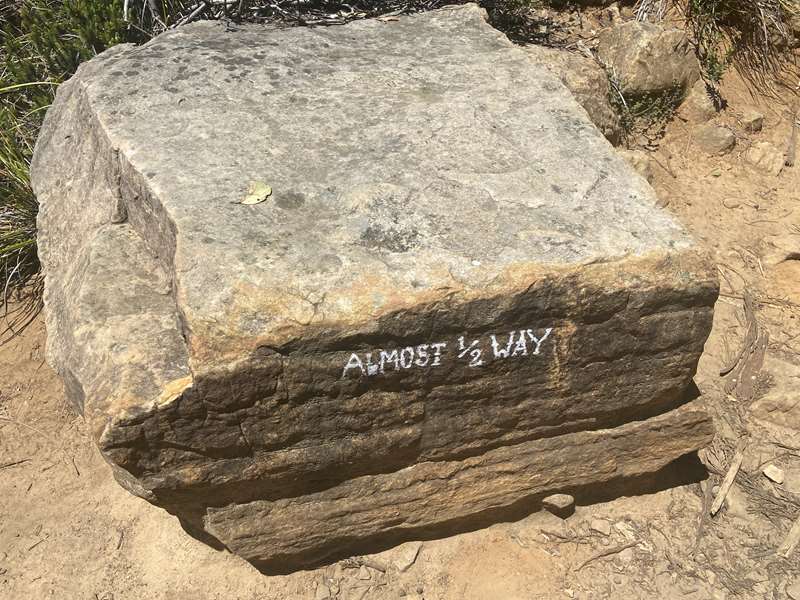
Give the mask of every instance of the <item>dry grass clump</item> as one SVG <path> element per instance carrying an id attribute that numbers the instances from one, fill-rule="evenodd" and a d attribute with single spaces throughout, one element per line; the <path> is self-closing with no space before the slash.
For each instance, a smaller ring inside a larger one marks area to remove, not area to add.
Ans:
<path id="1" fill-rule="evenodd" d="M 679 11 L 685 19 L 700 60 L 707 80 L 712 83 L 718 82 L 727 68 L 733 64 L 745 76 L 757 83 L 767 85 L 770 77 L 781 74 L 790 56 L 786 51 L 792 44 L 794 33 L 789 24 L 800 15 L 800 0 L 639 0 L 637 4 L 637 18 L 643 20 L 663 18 L 671 8 Z"/>

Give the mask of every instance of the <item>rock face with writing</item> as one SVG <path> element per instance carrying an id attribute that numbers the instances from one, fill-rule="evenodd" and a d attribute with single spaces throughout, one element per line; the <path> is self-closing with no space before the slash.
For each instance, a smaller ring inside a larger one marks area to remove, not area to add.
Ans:
<path id="1" fill-rule="evenodd" d="M 49 357 L 119 480 L 127 489 L 176 514 L 193 533 L 225 546 L 263 568 L 281 572 L 392 543 L 480 525 L 548 494 L 649 473 L 706 444 L 713 433 L 707 416 L 690 401 L 689 388 L 710 324 L 718 286 L 713 271 L 678 224 L 657 208 L 653 191 L 615 152 L 560 82 L 487 24 L 480 8 L 465 5 L 387 22 L 363 21 L 340 27 L 279 29 L 202 23 L 176 29 L 141 47 L 118 46 L 86 64 L 60 88 L 37 145 L 31 174 L 40 203 L 40 249 L 45 275 Z"/>

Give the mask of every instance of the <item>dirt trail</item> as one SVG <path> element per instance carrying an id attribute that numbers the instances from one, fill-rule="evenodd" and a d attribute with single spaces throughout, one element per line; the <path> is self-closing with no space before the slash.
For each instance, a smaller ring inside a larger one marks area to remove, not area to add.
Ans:
<path id="1" fill-rule="evenodd" d="M 778 178 L 747 165 L 743 155 L 752 142 L 768 140 L 784 148 L 792 132 L 789 112 L 750 98 L 742 82 L 731 76 L 722 91 L 731 105 L 717 120 L 731 127 L 739 139 L 735 150 L 725 157 L 704 157 L 691 142 L 692 127 L 676 119 L 654 156 L 655 186 L 665 204 L 718 260 L 724 290 L 717 307 L 714 326 L 696 381 L 719 427 L 717 440 L 702 456 L 710 471 L 709 479 L 657 492 L 579 507 L 566 522 L 546 513 L 441 540 L 425 541 L 415 559 L 411 543 L 372 557 L 351 559 L 317 570 L 276 577 L 266 577 L 233 555 L 211 549 L 186 535 L 173 517 L 124 492 L 113 480 L 107 466 L 88 440 L 83 423 L 66 403 L 60 383 L 43 360 L 44 329 L 40 318 L 19 338 L 0 348 L 0 598 L 8 600 L 50 598 L 98 600 L 213 599 L 407 599 L 696 598 L 800 598 L 800 549 L 787 559 L 775 554 L 800 512 L 800 309 L 800 259 L 778 260 L 800 252 L 800 167 L 787 168 Z M 741 468 L 721 511 L 714 518 L 704 516 L 738 445 L 744 448 Z M 751 104 L 767 115 L 763 133 L 747 134 L 736 118 Z M 758 347 L 741 352 L 750 325 L 755 318 L 761 340 L 768 338 L 762 366 Z M 760 471 L 769 463 L 784 470 L 784 483 L 771 483 Z M 743 366 L 721 376 L 741 354 L 746 381 L 732 382 Z M 753 314 L 745 312 L 744 296 L 753 297 Z"/>

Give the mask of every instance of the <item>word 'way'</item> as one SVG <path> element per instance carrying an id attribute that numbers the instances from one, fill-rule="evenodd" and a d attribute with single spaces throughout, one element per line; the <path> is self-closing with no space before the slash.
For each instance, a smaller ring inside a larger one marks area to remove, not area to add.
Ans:
<path id="1" fill-rule="evenodd" d="M 398 371 L 406 369 L 438 367 L 452 360 L 465 361 L 468 366 L 476 368 L 494 360 L 540 355 L 543 343 L 550 337 L 553 328 L 546 328 L 538 337 L 533 329 L 525 329 L 513 330 L 507 334 L 490 334 L 486 337 L 470 340 L 461 335 L 455 343 L 441 342 L 423 344 L 388 350 L 374 350 L 361 354 L 353 352 L 343 369 L 342 378 L 351 375 L 370 377 L 383 374 L 388 371 Z"/>

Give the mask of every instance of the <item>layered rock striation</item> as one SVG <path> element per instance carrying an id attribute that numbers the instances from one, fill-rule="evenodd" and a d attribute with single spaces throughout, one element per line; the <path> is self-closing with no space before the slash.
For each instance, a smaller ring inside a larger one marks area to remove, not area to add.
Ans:
<path id="1" fill-rule="evenodd" d="M 266 569 L 289 570 L 319 563 L 379 539 L 407 539 L 465 526 L 540 494 L 649 473 L 710 442 L 711 421 L 689 398 L 692 378 L 709 329 L 718 288 L 714 271 L 676 221 L 657 207 L 653 190 L 614 151 L 560 81 L 486 24 L 480 9 L 466 5 L 386 22 L 365 20 L 340 27 L 278 29 L 199 22 L 167 33 L 140 47 L 119 46 L 86 63 L 60 88 L 36 147 L 31 178 L 40 203 L 39 243 L 46 284 L 47 354 L 119 480 L 129 490 L 178 515 L 184 523 Z"/>

